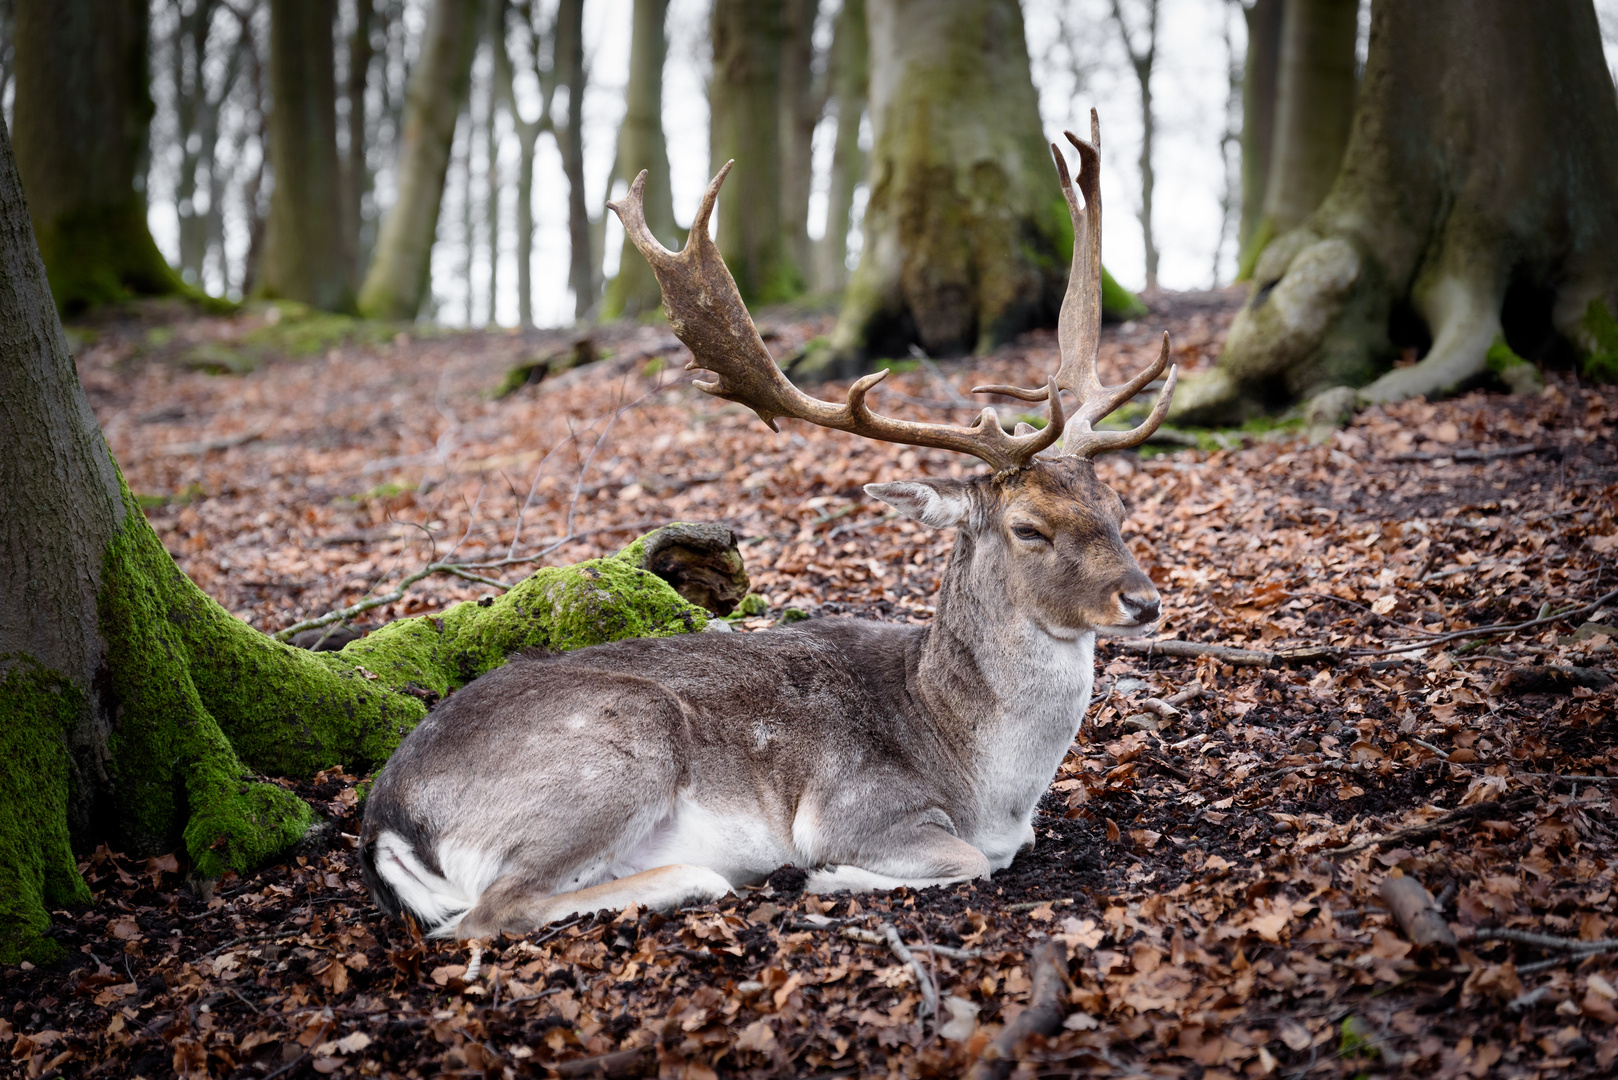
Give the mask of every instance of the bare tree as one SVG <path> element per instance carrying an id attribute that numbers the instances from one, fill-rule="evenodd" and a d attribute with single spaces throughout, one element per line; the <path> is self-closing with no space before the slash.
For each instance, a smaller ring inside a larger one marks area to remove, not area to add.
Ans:
<path id="1" fill-rule="evenodd" d="M 662 120 L 662 86 L 667 47 L 666 27 L 668 0 L 634 0 L 631 53 L 625 117 L 618 136 L 619 174 L 630 183 L 644 170 L 648 175 L 644 201 L 649 228 L 665 243 L 679 243 L 681 236 L 674 217 L 667 151 Z M 641 257 L 626 234 L 616 277 L 608 285 L 602 313 L 604 317 L 635 316 L 656 310 L 661 302 L 661 291 L 648 263 Z"/>
<path id="2" fill-rule="evenodd" d="M 780 107 L 782 228 L 788 259 L 802 273 L 812 265 L 807 221 L 812 175 L 812 138 L 828 98 L 824 69 L 817 79 L 813 34 L 819 6 L 818 0 L 783 0 L 780 78 Z"/>
<path id="3" fill-rule="evenodd" d="M 865 178 L 866 156 L 860 145 L 860 129 L 865 116 L 868 93 L 869 45 L 864 0 L 845 0 L 837 17 L 827 70 L 831 101 L 835 104 L 837 126 L 832 161 L 825 231 L 815 253 L 815 289 L 823 293 L 842 290 L 848 281 L 847 256 L 851 213 L 857 187 Z"/>
<path id="4" fill-rule="evenodd" d="M 1247 45 L 1242 85 L 1241 170 L 1241 220 L 1239 232 L 1238 280 L 1249 278 L 1257 250 L 1253 243 L 1262 218 L 1273 144 L 1282 29 L 1285 7 L 1284 0 L 1255 0 L 1242 6 L 1247 28 Z"/>
<path id="5" fill-rule="evenodd" d="M 1156 57 L 1158 21 L 1160 0 L 1137 0 L 1144 13 L 1145 25 L 1138 31 L 1132 31 L 1124 13 L 1121 0 L 1112 0 L 1111 10 L 1116 27 L 1139 86 L 1142 131 L 1139 164 L 1141 179 L 1141 202 L 1138 216 L 1142 227 L 1147 291 L 1157 289 L 1159 255 L 1153 229 L 1153 194 L 1154 188 L 1153 151 L 1155 123 L 1151 85 L 1151 78 Z"/>
<path id="6" fill-rule="evenodd" d="M 347 75 L 345 88 L 347 144 L 341 161 L 345 254 L 351 279 L 357 286 L 364 269 L 363 216 L 364 199 L 371 189 L 372 177 L 368 162 L 369 129 L 366 97 L 370 74 L 376 52 L 373 37 L 378 19 L 374 0 L 354 0 L 355 21 L 347 45 Z"/>
<path id="7" fill-rule="evenodd" d="M 584 319 L 596 303 L 596 271 L 592 248 L 591 222 L 585 188 L 582 119 L 584 94 L 587 78 L 583 37 L 583 0 L 560 0 L 555 35 L 555 52 L 559 83 L 568 89 L 566 121 L 558 136 L 564 171 L 569 185 L 568 213 L 570 246 L 569 285 L 574 294 L 576 319 Z"/>

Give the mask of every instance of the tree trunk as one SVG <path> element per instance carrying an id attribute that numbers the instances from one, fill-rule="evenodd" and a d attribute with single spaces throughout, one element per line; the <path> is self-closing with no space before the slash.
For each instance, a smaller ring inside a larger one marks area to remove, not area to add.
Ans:
<path id="1" fill-rule="evenodd" d="M 16 81 L 14 112 L 18 163 L 54 298 L 60 309 L 69 313 L 136 294 L 159 295 L 188 291 L 160 254 L 148 229 L 143 195 L 145 151 L 153 106 L 148 89 L 148 25 L 146 0 L 20 0 L 15 13 Z"/>
<path id="2" fill-rule="evenodd" d="M 643 170 L 648 173 L 644 202 L 648 225 L 660 242 L 677 249 L 683 241 L 673 213 L 668 158 L 662 122 L 662 80 L 667 50 L 666 23 L 668 0 L 634 0 L 629 80 L 626 93 L 626 114 L 618 136 L 619 175 L 631 182 Z M 661 293 L 651 267 L 625 236 L 617 275 L 607 288 L 602 311 L 603 318 L 636 317 L 656 311 L 661 303 Z"/>
<path id="3" fill-rule="evenodd" d="M 800 269 L 792 264 L 784 242 L 782 219 L 782 187 L 780 78 L 783 39 L 782 0 L 715 0 L 711 22 L 713 71 L 710 99 L 712 172 L 730 158 L 737 162 L 727 183 L 727 194 L 718 207 L 718 244 L 746 303 L 782 302 L 802 292 Z"/>
<path id="4" fill-rule="evenodd" d="M 814 288 L 821 293 L 838 293 L 846 286 L 848 241 L 855 190 L 865 176 L 865 154 L 860 146 L 860 130 L 867 102 L 869 45 L 864 0 L 845 0 L 835 22 L 833 42 L 828 60 L 830 92 L 836 107 L 837 129 L 832 161 L 825 231 L 815 253 Z"/>
<path id="5" fill-rule="evenodd" d="M 348 68 L 345 94 L 348 104 L 347 127 L 347 151 L 342 163 L 342 189 L 344 222 L 345 268 L 352 283 L 357 287 L 364 269 L 364 198 L 371 188 L 372 177 L 367 157 L 368 135 L 366 95 L 370 70 L 375 53 L 372 35 L 376 22 L 374 0 L 355 0 L 356 23 L 348 43 Z"/>
<path id="6" fill-rule="evenodd" d="M 430 285 L 430 264 L 456 123 L 467 97 L 471 63 L 478 35 L 479 0 L 435 0 L 429 13 L 419 55 L 411 71 L 402 124 L 403 132 L 397 160 L 397 197 L 380 230 L 373 260 L 358 299 L 361 313 L 375 318 L 414 319 Z"/>
<path id="7" fill-rule="evenodd" d="M 262 295 L 293 299 L 327 311 L 345 311 L 354 308 L 344 224 L 343 181 L 337 157 L 333 24 L 335 0 L 271 0 L 271 67 L 270 160 L 274 178 L 266 231 L 263 274 L 258 288 Z"/>
<path id="8" fill-rule="evenodd" d="M 1542 359 L 1571 343 L 1593 353 L 1618 291 L 1618 97 L 1605 64 L 1592 0 L 1503 5 L 1476 0 L 1431 0 L 1418 4 L 1375 0 L 1366 72 L 1341 170 L 1323 204 L 1302 226 L 1275 239 L 1258 259 L 1252 295 L 1236 319 L 1214 372 L 1181 388 L 1173 415 L 1190 422 L 1228 422 L 1339 386 L 1364 386 L 1357 400 L 1376 402 L 1450 393 L 1494 375 L 1509 385 L 1529 386 L 1537 376 L 1518 356 Z M 1397 346 L 1424 344 L 1432 344 L 1419 363 L 1384 373 Z M 1410 314 L 1425 325 L 1425 335 L 1409 336 Z"/>
<path id="9" fill-rule="evenodd" d="M 841 368 L 859 367 L 867 357 L 900 355 L 914 341 L 936 356 L 989 349 L 1030 327 L 1054 322 L 1065 287 L 1072 232 L 1040 122 L 1019 6 L 1015 0 L 867 0 L 871 66 L 870 107 L 875 132 L 861 262 L 850 283 L 831 349 Z M 727 198 L 731 207 L 750 201 L 739 192 Z"/>
<path id="10" fill-rule="evenodd" d="M 495 51 L 496 74 L 505 106 L 513 121 L 519 139 L 519 169 L 516 212 L 518 317 L 520 326 L 525 329 L 533 326 L 532 299 L 532 265 L 534 224 L 532 210 L 532 196 L 535 148 L 539 135 L 550 128 L 550 108 L 556 82 L 555 67 L 546 68 L 541 65 L 545 35 L 533 25 L 533 12 L 525 9 L 523 13 L 525 29 L 529 36 L 536 76 L 540 87 L 540 112 L 534 122 L 522 119 L 514 94 L 514 71 L 509 50 L 503 46 Z M 503 23 L 500 41 L 505 41 Z M 632 88 L 635 67 L 632 60 Z"/>
<path id="11" fill-rule="evenodd" d="M 1256 0 L 1254 4 L 1243 8 L 1248 38 L 1242 93 L 1241 172 L 1241 218 L 1238 237 L 1238 280 L 1250 278 L 1257 250 L 1253 245 L 1262 215 L 1273 145 L 1284 7 L 1284 0 Z"/>
<path id="12" fill-rule="evenodd" d="M 582 129 L 583 100 L 586 80 L 583 43 L 583 0 L 560 0 L 555 34 L 555 51 L 559 82 L 568 88 L 567 124 L 560 134 L 559 143 L 564 170 L 569 186 L 568 216 L 570 245 L 569 285 L 575 296 L 575 319 L 584 319 L 595 305 L 594 280 L 590 220 L 585 188 Z"/>
<path id="13" fill-rule="evenodd" d="M 812 138 L 824 106 L 824 93 L 817 93 L 813 71 L 814 53 L 813 35 L 819 0 L 783 0 L 780 81 L 781 192 L 783 240 L 788 261 L 801 273 L 807 273 L 812 263 L 807 224 L 812 175 Z"/>
<path id="14" fill-rule="evenodd" d="M 1278 73 L 1274 137 L 1264 197 L 1264 214 L 1253 242 L 1256 253 L 1268 239 L 1299 225 L 1321 204 L 1339 171 L 1353 118 L 1356 91 L 1355 54 L 1359 0 L 1286 0 Z"/>
<path id="15" fill-rule="evenodd" d="M 504 0 L 487 0 L 489 20 L 487 34 L 491 60 L 486 99 L 485 134 L 486 165 L 484 206 L 488 253 L 487 296 L 485 326 L 497 327 L 501 209 L 501 180 L 499 154 L 500 145 L 497 124 L 497 108 L 501 101 L 498 54 L 504 51 Z"/>
<path id="16" fill-rule="evenodd" d="M 1155 184 L 1154 160 L 1155 118 L 1151 85 L 1157 39 L 1159 0 L 1145 0 L 1147 23 L 1143 33 L 1145 40 L 1144 48 L 1138 49 L 1124 16 L 1119 0 L 1113 0 L 1112 11 L 1115 22 L 1139 86 L 1142 134 L 1139 161 L 1141 185 L 1141 203 L 1138 217 L 1142 228 L 1145 267 L 1146 289 L 1155 291 L 1157 287 L 1159 256 L 1153 228 L 1153 200 Z"/>
<path id="17" fill-rule="evenodd" d="M 209 599 L 176 567 L 122 481 L 78 381 L 34 244 L 7 134 L 0 124 L 0 387 L 0 661 L 0 962 L 54 960 L 61 948 L 44 937 L 48 908 L 90 900 L 72 853 L 104 839 L 133 854 L 160 852 L 180 843 L 197 875 L 247 869 L 300 840 L 315 819 L 307 804 L 256 775 L 304 777 L 339 764 L 362 771 L 379 767 L 434 701 L 528 647 L 562 650 L 633 636 L 658 636 L 703 629 L 708 616 L 657 575 L 664 573 L 698 595 L 745 592 L 745 572 L 729 531 L 717 526 L 676 526 L 650 534 L 612 558 L 539 571 L 496 600 L 457 604 L 434 616 L 398 620 L 337 652 L 305 652 L 261 635 Z"/>

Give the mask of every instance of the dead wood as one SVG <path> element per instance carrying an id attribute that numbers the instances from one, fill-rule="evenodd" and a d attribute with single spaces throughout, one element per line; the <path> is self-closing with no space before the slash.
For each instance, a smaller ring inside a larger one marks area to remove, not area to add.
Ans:
<path id="1" fill-rule="evenodd" d="M 1380 889 L 1381 895 L 1398 922 L 1402 931 L 1420 952 L 1439 951 L 1454 953 L 1456 946 L 1456 940 L 1430 894 L 1415 878 L 1401 875 L 1385 878 Z"/>
<path id="2" fill-rule="evenodd" d="M 1032 1034 L 1050 1036 L 1061 1030 L 1065 1015 L 1065 998 L 1067 951 L 1065 943 L 1057 940 L 1046 940 L 1035 947 L 1031 959 L 1032 988 L 1029 1005 L 993 1039 L 968 1074 L 969 1080 L 1002 1080 L 1011 1073 L 1019 1046 Z"/>
<path id="3" fill-rule="evenodd" d="M 1436 834 L 1446 827 L 1460 822 L 1489 816 L 1497 812 L 1504 813 L 1519 811 L 1538 802 L 1540 797 L 1531 793 L 1500 801 L 1485 801 L 1456 808 L 1428 822 L 1397 830 L 1381 837 L 1323 852 L 1332 857 L 1340 857 L 1358 853 L 1372 847 L 1379 847 L 1385 850 L 1399 844 L 1424 839 Z"/>

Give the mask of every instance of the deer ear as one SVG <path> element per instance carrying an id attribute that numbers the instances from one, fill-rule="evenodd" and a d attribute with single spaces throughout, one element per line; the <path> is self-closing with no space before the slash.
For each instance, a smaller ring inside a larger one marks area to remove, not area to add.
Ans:
<path id="1" fill-rule="evenodd" d="M 956 480 L 930 480 L 867 484 L 863 487 L 866 493 L 886 503 L 908 517 L 936 528 L 946 528 L 960 525 L 968 516 L 970 501 L 964 484 Z"/>

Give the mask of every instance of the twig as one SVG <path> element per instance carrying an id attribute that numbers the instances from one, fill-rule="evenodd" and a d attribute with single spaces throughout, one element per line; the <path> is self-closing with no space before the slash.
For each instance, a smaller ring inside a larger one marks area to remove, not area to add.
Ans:
<path id="1" fill-rule="evenodd" d="M 1064 1020 L 1063 1007 L 1067 958 L 1066 944 L 1057 939 L 1048 939 L 1035 946 L 1030 962 L 1032 987 L 1029 1005 L 991 1041 L 968 1074 L 969 1080 L 1001 1080 L 1009 1074 L 1021 1043 L 1031 1034 L 1053 1035 L 1061 1029 Z"/>
<path id="2" fill-rule="evenodd" d="M 1597 939 L 1587 940 L 1573 939 L 1528 931 L 1500 928 L 1479 930 L 1473 934 L 1472 940 L 1479 941 L 1499 940 L 1570 952 L 1602 952 L 1618 949 L 1618 939 Z"/>
<path id="3" fill-rule="evenodd" d="M 923 951 L 954 960 L 967 960 L 979 958 L 982 950 L 958 948 L 929 943 L 922 944 L 910 946 L 912 951 Z M 848 940 L 868 944 L 888 944 L 886 937 L 873 931 L 858 927 L 842 927 L 838 935 Z"/>
<path id="4" fill-rule="evenodd" d="M 196 455 L 233 448 L 259 439 L 269 427 L 269 423 L 264 423 L 234 435 L 196 441 L 172 443 L 157 449 L 156 454 L 164 456 L 177 456 Z"/>
<path id="5" fill-rule="evenodd" d="M 1538 796 L 1529 794 L 1502 801 L 1486 801 L 1456 808 L 1428 822 L 1397 830 L 1383 836 L 1363 841 L 1344 847 L 1322 851 L 1323 856 L 1338 857 L 1355 854 L 1373 847 L 1388 848 L 1400 843 L 1422 838 L 1437 833 L 1447 826 L 1493 813 L 1517 811 L 1538 802 Z"/>
<path id="6" fill-rule="evenodd" d="M 275 1080 L 275 1078 L 287 1073 L 299 1066 L 309 1059 L 312 1051 L 305 1050 L 298 1057 L 267 1074 L 262 1080 Z"/>
<path id="7" fill-rule="evenodd" d="M 1339 650 L 1320 646 L 1276 651 L 1259 651 L 1226 646 L 1176 640 L 1154 640 L 1124 639 L 1115 643 L 1127 651 L 1183 658 L 1212 657 L 1236 667 L 1276 667 L 1289 663 L 1309 663 L 1335 660 Z"/>
<path id="8" fill-rule="evenodd" d="M 1596 610 L 1618 597 L 1618 590 L 1614 590 L 1588 604 L 1516 624 L 1496 624 L 1448 633 L 1420 642 L 1405 642 L 1378 649 L 1353 649 L 1345 651 L 1344 656 L 1357 657 L 1389 654 L 1410 651 L 1465 638 L 1477 638 L 1492 637 L 1578 617 Z"/>
<path id="9" fill-rule="evenodd" d="M 524 1003 L 541 999 L 562 991 L 563 987 L 552 987 L 538 993 L 509 999 L 502 1004 L 497 1001 L 489 1006 L 493 1008 L 509 1007 Z"/>
<path id="10" fill-rule="evenodd" d="M 1056 899 L 1021 902 L 1014 904 L 1008 905 L 1003 909 L 1010 912 L 1031 911 L 1045 904 L 1050 904 L 1053 908 L 1069 906 L 1075 902 L 1070 898 L 1056 898 Z"/>
<path id="11" fill-rule="evenodd" d="M 903 942 L 897 930 L 891 923 L 884 922 L 880 924 L 881 931 L 892 953 L 902 963 L 910 966 L 923 998 L 923 1016 L 937 1017 L 937 1001 L 930 977 L 927 971 L 913 953 Z"/>
<path id="12" fill-rule="evenodd" d="M 1459 462 L 1483 462 L 1557 450 L 1555 444 L 1533 444 L 1487 450 L 1463 449 L 1447 452 L 1431 452 L 1415 451 L 1398 454 L 1381 460 L 1387 462 L 1418 462 L 1444 460 Z"/>
<path id="13" fill-rule="evenodd" d="M 1414 737 L 1410 737 L 1409 741 L 1416 745 L 1428 750 L 1437 755 L 1441 760 L 1448 761 L 1450 754 L 1433 744 Z"/>

